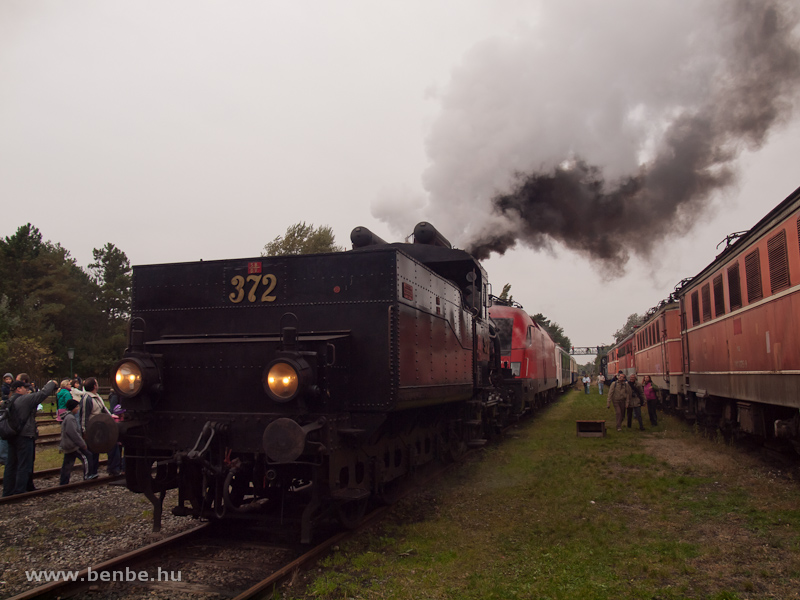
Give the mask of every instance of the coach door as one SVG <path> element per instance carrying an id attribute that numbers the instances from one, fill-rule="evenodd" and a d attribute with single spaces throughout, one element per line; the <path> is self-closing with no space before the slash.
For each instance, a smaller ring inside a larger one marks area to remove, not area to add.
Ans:
<path id="1" fill-rule="evenodd" d="M 685 393 L 689 391 L 690 373 L 690 362 L 688 338 L 688 319 L 685 304 L 686 295 L 682 295 L 680 301 L 680 318 L 681 340 L 681 349 L 683 360 L 683 364 L 684 384 L 682 392 Z M 682 393 L 680 389 L 678 393 Z"/>
<path id="2" fill-rule="evenodd" d="M 661 329 L 658 331 L 662 358 L 662 373 L 665 381 L 668 385 L 670 381 L 670 376 L 669 353 L 667 349 L 667 340 L 668 336 L 667 334 L 666 313 L 661 315 Z"/>

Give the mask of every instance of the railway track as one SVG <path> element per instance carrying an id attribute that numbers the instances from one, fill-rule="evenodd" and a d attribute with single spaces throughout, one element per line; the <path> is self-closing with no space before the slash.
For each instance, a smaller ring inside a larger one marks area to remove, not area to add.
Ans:
<path id="1" fill-rule="evenodd" d="M 117 476 L 102 476 L 89 480 L 84 480 L 64 485 L 55 485 L 38 489 L 33 491 L 6 497 L 0 498 L 0 506 L 21 502 L 29 499 L 88 488 L 109 484 L 124 478 L 124 474 Z"/>
<path id="2" fill-rule="evenodd" d="M 35 480 L 54 476 L 58 476 L 60 473 L 60 467 L 56 467 L 49 469 L 45 469 L 33 472 L 33 479 Z M 79 462 L 73 466 L 73 471 L 83 468 Z M 101 459 L 98 464 L 101 466 L 107 464 L 107 459 Z M 4 481 L 4 477 L 0 475 L 0 484 Z"/>
<path id="3" fill-rule="evenodd" d="M 9 600 L 52 599 L 86 595 L 90 598 L 109 595 L 131 598 L 152 598 L 153 594 L 187 594 L 243 600 L 271 597 L 278 586 L 310 566 L 356 533 L 378 522 L 391 512 L 392 506 L 379 506 L 363 517 L 358 526 L 350 530 L 335 532 L 322 542 L 310 548 L 299 544 L 282 542 L 277 534 L 246 522 L 241 522 L 241 527 L 230 522 L 205 523 L 193 529 L 153 543 L 136 550 L 71 573 L 68 581 L 62 574 L 60 581 L 51 581 L 14 596 Z M 451 463 L 433 468 L 398 491 L 398 499 L 426 486 L 459 463 Z"/>
<path id="4" fill-rule="evenodd" d="M 53 433 L 51 434 L 42 434 L 37 437 L 35 442 L 37 446 L 49 446 L 59 444 L 61 439 L 61 433 Z"/>
<path id="5" fill-rule="evenodd" d="M 197 527 L 79 571 L 70 571 L 68 577 L 60 575 L 60 581 L 52 581 L 13 596 L 9 600 L 54 599 L 85 593 L 119 594 L 124 592 L 125 596 L 148 598 L 157 592 L 188 593 L 246 600 L 267 597 L 280 584 L 299 570 L 315 562 L 358 530 L 378 520 L 388 512 L 389 507 L 382 507 L 369 514 L 357 530 L 336 533 L 310 550 L 297 545 L 264 540 L 263 532 L 257 529 L 233 530 L 229 524 L 219 525 L 204 523 Z"/>

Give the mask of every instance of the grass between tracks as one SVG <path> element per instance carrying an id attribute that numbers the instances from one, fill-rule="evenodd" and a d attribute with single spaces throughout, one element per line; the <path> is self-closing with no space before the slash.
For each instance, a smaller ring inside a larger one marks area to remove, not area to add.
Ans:
<path id="1" fill-rule="evenodd" d="M 503 443 L 486 448 L 429 489 L 399 503 L 389 521 L 356 536 L 312 570 L 281 591 L 281 598 L 370 599 L 510 599 L 514 598 L 585 599 L 695 599 L 800 598 L 800 485 L 787 474 L 763 466 L 737 449 L 704 438 L 685 425 L 661 414 L 661 424 L 642 433 L 635 429 L 615 432 L 612 413 L 594 390 L 590 396 L 574 391 L 509 434 Z M 606 419 L 612 426 L 606 438 L 576 438 L 576 419 Z"/>

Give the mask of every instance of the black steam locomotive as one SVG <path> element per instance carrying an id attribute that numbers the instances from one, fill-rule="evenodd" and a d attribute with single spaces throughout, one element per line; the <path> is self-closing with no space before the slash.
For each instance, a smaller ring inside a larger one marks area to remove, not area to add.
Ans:
<path id="1" fill-rule="evenodd" d="M 91 448 L 103 452 L 121 439 L 125 448 L 127 488 L 145 494 L 154 505 L 154 530 L 159 530 L 164 493 L 173 488 L 180 493 L 175 513 L 215 518 L 255 517 L 300 523 L 301 540 L 309 543 L 315 522 L 336 516 L 346 527 L 357 524 L 370 500 L 392 501 L 402 480 L 433 459 L 455 458 L 469 446 L 479 445 L 515 416 L 503 390 L 499 346 L 488 316 L 488 286 L 486 272 L 470 254 L 453 248 L 430 224 L 420 223 L 414 230 L 414 243 L 386 243 L 363 227 L 352 232 L 353 250 L 337 253 L 140 266 L 133 269 L 133 303 L 129 347 L 116 368 L 114 386 L 127 412 L 123 423 L 96 417 L 87 431 Z"/>

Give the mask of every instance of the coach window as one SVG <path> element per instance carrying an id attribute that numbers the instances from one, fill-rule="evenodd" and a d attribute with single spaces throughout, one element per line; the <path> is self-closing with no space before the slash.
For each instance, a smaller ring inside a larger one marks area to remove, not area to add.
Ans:
<path id="1" fill-rule="evenodd" d="M 786 234 L 785 230 L 781 230 L 778 234 L 768 240 L 768 258 L 770 277 L 770 289 L 773 294 L 779 291 L 790 287 L 790 283 Z"/>
<path id="2" fill-rule="evenodd" d="M 693 325 L 698 325 L 700 322 L 699 299 L 698 292 L 696 291 L 691 294 L 692 317 L 692 321 Z"/>
<path id="3" fill-rule="evenodd" d="M 741 286 L 740 281 L 739 264 L 737 263 L 728 268 L 728 291 L 729 307 L 732 312 L 742 307 Z"/>
<path id="4" fill-rule="evenodd" d="M 702 312 L 703 322 L 711 320 L 710 284 L 706 283 L 701 289 L 702 308 Z"/>
<path id="5" fill-rule="evenodd" d="M 798 217 L 797 222 L 797 232 L 798 242 L 800 245 L 800 217 Z"/>
<path id="6" fill-rule="evenodd" d="M 714 316 L 716 317 L 725 314 L 723 290 L 723 276 L 721 274 L 713 279 L 714 309 Z"/>
<path id="7" fill-rule="evenodd" d="M 757 249 L 745 256 L 746 287 L 748 303 L 752 303 L 763 298 L 763 294 L 760 267 L 760 257 L 759 250 Z"/>

